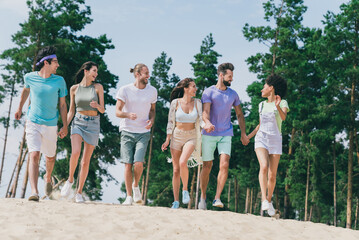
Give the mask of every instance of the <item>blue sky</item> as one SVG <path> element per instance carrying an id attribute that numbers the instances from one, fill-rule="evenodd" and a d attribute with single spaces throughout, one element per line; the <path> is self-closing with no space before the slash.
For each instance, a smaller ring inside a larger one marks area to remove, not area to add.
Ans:
<path id="1" fill-rule="evenodd" d="M 189 63 L 194 60 L 193 56 L 198 53 L 203 39 L 211 32 L 216 43 L 215 50 L 222 55 L 218 62 L 231 62 L 236 66 L 232 88 L 236 90 L 242 100 L 248 101 L 249 99 L 245 91 L 247 86 L 256 80 L 256 76 L 248 71 L 245 59 L 259 52 L 267 51 L 267 47 L 256 42 L 247 42 L 242 33 L 242 29 L 245 23 L 255 26 L 268 24 L 263 19 L 264 12 L 262 6 L 263 0 L 206 0 L 187 1 L 163 0 L 146 1 L 142 0 L 89 0 L 85 2 L 91 7 L 93 22 L 85 28 L 81 34 L 96 37 L 103 34 L 107 34 L 108 38 L 112 39 L 115 49 L 108 51 L 104 57 L 110 71 L 119 77 L 119 87 L 133 81 L 133 75 L 129 73 L 129 69 L 139 62 L 145 63 L 151 68 L 155 58 L 163 51 L 174 60 L 170 73 L 176 73 L 181 78 L 192 77 L 193 73 Z M 11 35 L 20 29 L 19 23 L 24 22 L 27 18 L 26 0 L 0 0 L 0 25 L 1 29 L 0 46 L 0 52 L 15 46 L 11 41 Z M 311 27 L 321 27 L 324 14 L 328 11 L 339 12 L 339 5 L 347 1 L 339 0 L 305 0 L 304 4 L 309 7 L 304 16 L 303 25 Z M 7 150 L 7 158 L 5 162 L 5 175 L 0 186 L 0 196 L 4 195 L 10 173 L 16 160 L 18 144 L 23 130 L 19 128 L 10 132 L 10 139 L 13 144 L 9 144 Z M 105 189 L 104 202 L 116 202 L 121 188 L 110 183 Z M 117 166 L 109 168 L 118 180 L 122 180 L 122 167 L 119 163 Z M 114 116 L 114 107 L 107 107 L 108 114 L 112 122 L 118 126 L 118 121 Z M 2 155 L 4 129 L 0 126 L 0 150 Z M 10 104 L 6 102 L 0 106 L 0 112 L 5 112 Z M 14 102 L 13 113 L 19 102 L 19 96 Z M 114 97 L 116 91 L 112 90 Z"/>

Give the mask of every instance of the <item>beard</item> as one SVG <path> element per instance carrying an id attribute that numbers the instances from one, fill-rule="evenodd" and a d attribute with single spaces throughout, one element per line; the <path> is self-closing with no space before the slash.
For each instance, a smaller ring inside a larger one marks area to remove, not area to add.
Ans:
<path id="1" fill-rule="evenodd" d="M 228 87 L 231 86 L 231 82 L 227 81 L 223 79 L 223 84 Z"/>
<path id="2" fill-rule="evenodd" d="M 149 84 L 148 83 L 148 79 L 142 78 L 144 79 L 140 79 L 140 82 L 145 85 Z"/>

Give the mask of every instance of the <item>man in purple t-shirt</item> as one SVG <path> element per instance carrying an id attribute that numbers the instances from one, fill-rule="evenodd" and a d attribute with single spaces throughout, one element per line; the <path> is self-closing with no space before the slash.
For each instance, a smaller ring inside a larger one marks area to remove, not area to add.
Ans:
<path id="1" fill-rule="evenodd" d="M 213 163 L 215 149 L 218 148 L 218 152 L 220 156 L 220 168 L 217 179 L 217 186 L 216 195 L 212 205 L 215 207 L 219 207 L 223 208 L 224 206 L 220 199 L 220 196 L 226 182 L 228 174 L 229 162 L 231 151 L 231 139 L 233 135 L 233 127 L 231 123 L 231 112 L 232 106 L 234 107 L 241 131 L 241 140 L 243 145 L 247 145 L 249 142 L 245 129 L 245 119 L 240 104 L 239 96 L 233 89 L 229 88 L 233 79 L 233 74 L 234 66 L 230 63 L 224 63 L 218 66 L 218 79 L 217 84 L 205 89 L 202 96 L 203 110 L 203 120 L 205 123 L 202 133 L 202 153 L 203 167 L 200 178 L 201 192 L 201 199 L 199 205 L 199 209 L 206 210 L 206 192 L 210 174 Z"/>

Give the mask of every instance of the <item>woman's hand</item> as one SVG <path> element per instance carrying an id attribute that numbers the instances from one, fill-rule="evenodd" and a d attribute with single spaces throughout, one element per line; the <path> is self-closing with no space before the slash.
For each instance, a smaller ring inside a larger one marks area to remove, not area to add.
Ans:
<path id="1" fill-rule="evenodd" d="M 275 106 L 278 107 L 280 106 L 281 98 L 279 95 L 276 95 L 275 98 Z"/>
<path id="2" fill-rule="evenodd" d="M 169 140 L 167 138 L 166 141 L 162 144 L 161 149 L 163 151 L 167 150 L 167 148 L 169 144 Z"/>

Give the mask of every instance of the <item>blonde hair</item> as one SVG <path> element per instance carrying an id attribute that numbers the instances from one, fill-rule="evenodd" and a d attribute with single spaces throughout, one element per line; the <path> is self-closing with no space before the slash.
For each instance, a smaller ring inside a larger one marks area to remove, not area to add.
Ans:
<path id="1" fill-rule="evenodd" d="M 133 74 L 137 73 L 141 73 L 139 72 L 141 71 L 143 67 L 147 67 L 145 64 L 139 63 L 137 64 L 136 64 L 134 68 L 130 68 L 130 73 L 135 73 Z"/>

